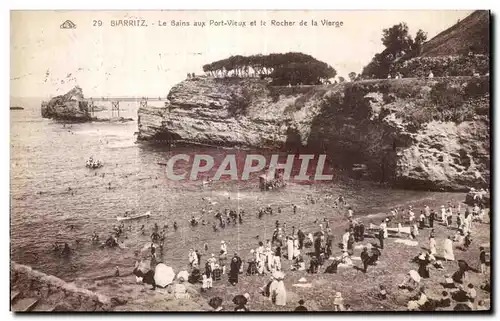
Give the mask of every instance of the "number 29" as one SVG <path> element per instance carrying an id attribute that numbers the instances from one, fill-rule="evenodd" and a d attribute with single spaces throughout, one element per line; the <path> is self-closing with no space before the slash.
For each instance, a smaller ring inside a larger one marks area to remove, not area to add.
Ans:
<path id="1" fill-rule="evenodd" d="M 103 24 L 101 20 L 93 20 L 93 26 L 95 27 L 99 27 L 103 25 L 101 24 Z"/>

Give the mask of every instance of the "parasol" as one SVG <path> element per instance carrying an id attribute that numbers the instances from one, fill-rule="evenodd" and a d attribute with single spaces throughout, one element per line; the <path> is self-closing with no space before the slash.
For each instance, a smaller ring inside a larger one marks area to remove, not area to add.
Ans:
<path id="1" fill-rule="evenodd" d="M 419 283 L 421 279 L 421 278 L 417 271 L 413 270 L 412 269 L 409 273 L 409 275 L 415 282 Z"/>
<path id="2" fill-rule="evenodd" d="M 154 277 L 155 283 L 157 286 L 164 287 L 172 283 L 175 277 L 175 273 L 172 268 L 162 263 L 159 263 L 156 267 Z"/>

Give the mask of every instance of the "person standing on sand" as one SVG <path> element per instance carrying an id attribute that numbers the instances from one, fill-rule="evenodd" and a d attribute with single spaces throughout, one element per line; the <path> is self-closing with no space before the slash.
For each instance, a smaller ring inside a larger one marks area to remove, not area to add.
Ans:
<path id="1" fill-rule="evenodd" d="M 429 250 L 431 255 L 435 255 L 437 254 L 436 243 L 435 238 L 431 235 L 429 238 Z"/>
<path id="2" fill-rule="evenodd" d="M 382 229 L 380 229 L 378 233 L 378 237 L 380 244 L 380 248 L 383 249 L 384 249 L 384 233 Z"/>
<path id="3" fill-rule="evenodd" d="M 444 205 L 441 205 L 441 219 L 442 223 L 446 224 L 447 223 L 446 214 L 446 210 Z"/>
<path id="4" fill-rule="evenodd" d="M 432 210 L 429 217 L 429 224 L 430 228 L 433 228 L 434 223 L 436 216 L 436 214 L 434 210 Z"/>
<path id="5" fill-rule="evenodd" d="M 266 258 L 267 268 L 269 271 L 272 271 L 274 257 L 272 249 L 271 241 L 269 240 L 266 241 L 265 254 Z"/>
<path id="6" fill-rule="evenodd" d="M 234 286 L 238 283 L 239 269 L 238 259 L 235 257 L 233 257 L 231 261 L 230 267 L 229 278 L 229 283 Z"/>
<path id="7" fill-rule="evenodd" d="M 361 261 L 362 259 L 363 267 L 363 273 L 365 273 L 367 272 L 367 268 L 369 264 L 370 260 L 370 255 L 368 254 L 367 247 L 364 247 L 360 255 Z"/>
<path id="8" fill-rule="evenodd" d="M 342 237 L 343 250 L 347 250 L 347 248 L 349 240 L 350 234 L 349 230 L 346 229 L 345 232 Z"/>
<path id="9" fill-rule="evenodd" d="M 220 246 L 221 253 L 222 255 L 222 253 L 227 255 L 227 246 L 224 240 L 222 240 L 221 243 L 221 248 Z"/>
<path id="10" fill-rule="evenodd" d="M 287 259 L 289 260 L 293 260 L 293 241 L 291 237 L 289 235 L 287 238 Z"/>
<path id="11" fill-rule="evenodd" d="M 387 224 L 385 220 L 384 219 L 380 225 L 380 229 L 381 229 L 383 233 L 383 237 L 384 239 L 388 237 L 388 235 Z"/>
<path id="12" fill-rule="evenodd" d="M 444 259 L 447 261 L 454 261 L 455 259 L 453 249 L 453 245 L 452 238 L 453 237 L 449 236 L 448 237 L 444 242 Z"/>
<path id="13" fill-rule="evenodd" d="M 480 247 L 480 253 L 479 257 L 480 263 L 480 268 L 481 274 L 485 274 L 486 270 L 486 253 L 484 247 Z"/>
<path id="14" fill-rule="evenodd" d="M 299 230 L 297 232 L 297 237 L 299 241 L 299 251 L 300 249 L 301 251 L 304 246 L 304 241 L 306 237 L 306 236 L 299 227 Z"/>
<path id="15" fill-rule="evenodd" d="M 287 295 L 284 283 L 283 282 L 284 277 L 284 273 L 280 272 L 275 272 L 273 276 L 274 280 L 270 285 L 269 292 L 270 290 L 270 299 L 275 305 L 280 306 L 285 306 L 286 304 L 287 299 Z"/>
<path id="16" fill-rule="evenodd" d="M 280 244 L 278 244 L 275 249 L 274 256 L 273 264 L 274 270 L 279 271 L 281 270 L 281 248 Z"/>

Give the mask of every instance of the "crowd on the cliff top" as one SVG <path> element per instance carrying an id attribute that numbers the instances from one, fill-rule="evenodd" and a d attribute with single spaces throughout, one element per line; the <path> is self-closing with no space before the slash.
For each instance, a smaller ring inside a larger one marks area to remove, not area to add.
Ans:
<path id="1" fill-rule="evenodd" d="M 460 310 L 487 310 L 486 300 L 477 300 L 477 289 L 491 293 L 489 278 L 485 278 L 482 284 L 469 283 L 469 272 L 488 274 L 489 258 L 489 247 L 476 245 L 473 239 L 475 224 L 489 222 L 490 211 L 484 206 L 483 197 L 489 192 L 471 190 L 473 207 L 463 203 L 442 205 L 439 209 L 432 209 L 426 206 L 419 211 L 411 206 L 407 208 L 391 208 L 389 214 L 381 220 L 380 225 L 365 226 L 360 218 L 355 218 L 354 211 L 341 195 L 335 199 L 330 195 L 325 198 L 324 202 L 332 202 L 335 207 L 345 210 L 345 216 L 349 225 L 342 237 L 342 241 L 338 246 L 340 254 L 333 242 L 333 235 L 327 218 L 315 222 L 318 227 L 316 231 L 306 231 L 276 220 L 272 238 L 264 241 L 256 241 L 256 248 L 251 250 L 248 257 L 242 259 L 238 253 L 231 250 L 225 241 L 221 239 L 219 252 L 211 253 L 203 263 L 199 249 L 190 249 L 187 255 L 188 271 L 180 271 L 170 283 L 169 288 L 177 299 L 190 297 L 184 282 L 199 286 L 201 292 L 210 292 L 214 283 L 225 282 L 231 287 L 238 284 L 240 274 L 272 277 L 265 280 L 260 292 L 276 305 L 285 306 L 288 302 L 282 260 L 287 260 L 290 271 L 304 271 L 304 275 L 313 278 L 316 273 L 337 273 L 338 269 L 352 267 L 366 274 L 369 269 L 377 269 L 377 265 L 384 252 L 384 244 L 392 232 L 399 238 L 418 239 L 422 230 L 429 230 L 428 251 L 416 252 L 413 261 L 416 269 L 408 271 L 407 279 L 397 287 L 401 290 L 415 294 L 406 304 L 409 311 Z M 154 291 L 158 286 L 155 281 L 155 271 L 161 260 L 164 249 L 165 233 L 169 227 L 166 223 L 162 229 L 155 223 L 151 237 L 151 244 L 148 257 L 149 267 L 141 267 L 145 261 L 137 262 L 134 271 L 137 281 L 152 285 Z M 431 297 L 421 281 L 430 278 L 433 269 L 444 270 L 443 262 L 455 261 L 454 248 L 467 252 L 472 246 L 479 247 L 478 261 L 470 263 L 459 259 L 455 273 L 445 275 L 443 282 L 435 284 L 435 288 L 442 287 L 441 297 Z M 205 210 L 200 218 L 192 217 L 187 224 L 198 229 L 200 224 L 216 231 L 241 224 L 248 218 L 245 212 L 226 209 L 222 212 L 216 210 L 215 221 L 211 224 L 205 220 Z M 127 230 L 123 224 L 114 227 L 114 233 L 101 246 L 121 246 L 118 240 Z M 334 311 L 351 311 L 349 303 L 344 301 L 341 292 L 335 292 L 333 307 Z M 235 311 L 248 311 L 249 293 L 234 297 Z M 353 256 L 354 244 L 364 242 L 366 236 L 378 238 L 378 245 L 362 245 L 360 257 Z M 258 208 L 257 219 L 280 214 L 283 208 Z M 223 303 L 221 297 L 213 297 L 208 303 L 216 311 L 220 311 Z M 434 227 L 437 221 L 451 232 L 437 236 Z M 385 300 L 389 297 L 386 287 L 382 284 L 377 295 L 378 300 Z M 303 276 L 295 286 L 308 287 L 307 280 Z M 310 204 L 320 201 L 308 195 L 304 204 Z M 444 238 L 444 247 L 438 250 L 436 238 Z M 301 299 L 296 311 L 308 311 Z M 94 232 L 91 240 L 98 245 L 100 237 Z M 291 204 L 294 215 L 299 209 L 297 205 Z M 208 244 L 203 244 L 203 251 L 208 254 Z M 173 222 L 174 231 L 178 230 L 178 222 Z M 143 224 L 140 229 L 145 234 L 147 230 Z M 357 260 L 362 261 L 359 267 L 353 263 Z M 120 273 L 117 267 L 116 276 Z"/>

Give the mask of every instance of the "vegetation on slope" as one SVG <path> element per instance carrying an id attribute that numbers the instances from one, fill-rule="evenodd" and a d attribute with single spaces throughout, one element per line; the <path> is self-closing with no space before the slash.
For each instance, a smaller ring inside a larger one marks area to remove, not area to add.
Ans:
<path id="1" fill-rule="evenodd" d="M 238 55 L 210 63 L 203 66 L 203 71 L 209 75 L 215 77 L 226 77 L 230 76 L 237 77 L 246 77 L 251 76 L 270 77 L 274 85 L 286 85 L 290 84 L 295 85 L 299 84 L 310 85 L 320 84 L 336 76 L 336 71 L 331 66 L 306 54 L 293 52 L 282 54 L 257 55 L 245 56 Z"/>
<path id="2" fill-rule="evenodd" d="M 476 11 L 451 27 L 443 31 L 429 41 L 424 44 L 422 50 L 422 56 L 466 55 L 471 52 L 475 54 L 482 54 L 489 55 L 490 49 L 489 35 L 490 21 L 490 12 L 485 9 L 480 11 Z"/>

